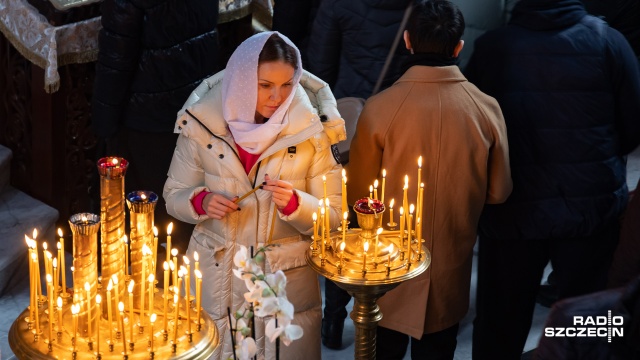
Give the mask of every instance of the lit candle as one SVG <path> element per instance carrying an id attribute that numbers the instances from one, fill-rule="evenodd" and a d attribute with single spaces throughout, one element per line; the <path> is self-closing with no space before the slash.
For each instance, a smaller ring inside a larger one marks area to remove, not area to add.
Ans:
<path id="1" fill-rule="evenodd" d="M 177 289 L 176 288 L 176 292 L 174 295 L 174 335 L 173 344 L 177 344 L 177 335 L 178 331 L 177 327 L 179 319 L 179 298 L 177 293 Z"/>
<path id="2" fill-rule="evenodd" d="M 421 180 L 422 160 L 422 156 L 419 156 L 418 161 L 418 173 L 416 192 L 417 191 L 416 197 L 417 195 L 416 206 L 417 206 L 416 211 L 416 219 L 421 216 L 420 215 L 419 210 L 420 198 L 419 189 L 421 184 Z"/>
<path id="3" fill-rule="evenodd" d="M 61 282 L 63 296 L 66 296 L 66 275 L 65 256 L 65 252 L 64 239 L 62 231 L 59 227 L 58 230 L 58 234 L 60 239 L 59 242 L 61 245 L 61 252 L 62 250 L 59 266 L 60 264 L 60 268 L 62 279 L 62 284 Z"/>
<path id="4" fill-rule="evenodd" d="M 167 319 L 168 305 L 168 298 L 169 276 L 169 264 L 166 260 L 163 264 L 164 271 L 163 304 L 164 305 L 163 312 L 163 329 L 165 334 L 166 334 L 168 329 L 167 330 L 168 323 Z"/>
<path id="5" fill-rule="evenodd" d="M 43 257 L 45 273 L 45 279 L 47 274 L 49 273 L 49 260 L 47 257 L 48 242 L 43 242 L 42 246 L 43 250 Z"/>
<path id="6" fill-rule="evenodd" d="M 53 310 L 54 297 L 53 292 L 52 277 L 50 274 L 46 274 L 46 282 L 48 298 L 48 307 L 49 315 L 48 313 L 49 329 L 49 350 L 52 350 L 53 334 L 53 317 L 54 319 Z"/>
<path id="7" fill-rule="evenodd" d="M 183 262 L 186 266 L 185 277 L 185 307 L 187 315 L 187 321 L 188 327 L 187 331 L 190 335 L 191 331 L 190 300 L 190 265 L 189 260 L 185 255 L 183 258 Z"/>
<path id="8" fill-rule="evenodd" d="M 156 320 L 157 316 L 155 313 L 152 313 L 150 317 L 151 327 L 151 331 L 149 335 L 150 337 L 150 343 L 151 353 L 155 352 L 154 351 L 154 347 L 153 343 L 154 337 L 153 328 L 154 330 L 154 324 Z"/>
<path id="9" fill-rule="evenodd" d="M 178 272 L 178 278 L 177 293 L 180 294 L 181 294 L 182 289 L 183 277 L 186 271 L 185 267 L 183 266 L 181 266 L 179 271 Z"/>
<path id="10" fill-rule="evenodd" d="M 62 324 L 63 326 L 62 317 L 62 308 L 63 304 L 62 299 L 60 296 L 58 296 L 57 301 L 58 319 L 58 332 L 62 332 Z"/>
<path id="11" fill-rule="evenodd" d="M 58 261 L 56 257 L 54 257 L 52 262 L 53 270 L 53 285 L 52 289 L 54 294 L 54 298 L 57 294 L 58 284 L 58 275 L 59 277 L 58 270 Z"/>
<path id="12" fill-rule="evenodd" d="M 73 350 L 72 350 L 75 354 L 76 350 L 77 338 L 78 316 L 80 305 L 73 304 L 71 308 L 72 312 L 73 322 L 73 340 L 72 338 Z"/>
<path id="13" fill-rule="evenodd" d="M 370 199 L 373 198 L 373 187 L 371 184 L 369 187 L 369 197 Z"/>
<path id="14" fill-rule="evenodd" d="M 347 180 L 346 173 L 345 169 L 342 169 L 342 212 L 348 211 L 347 196 L 347 186 L 346 188 Z"/>
<path id="15" fill-rule="evenodd" d="M 52 255 L 49 251 L 45 251 L 45 276 L 47 275 L 51 275 L 53 278 L 52 263 Z M 48 291 L 49 291 L 47 288 L 47 297 L 49 296 Z"/>
<path id="16" fill-rule="evenodd" d="M 28 254 L 29 276 L 29 282 L 30 300 L 29 311 L 30 309 L 29 321 L 33 323 L 34 317 L 33 312 L 34 308 L 33 301 L 33 296 L 34 282 L 33 278 L 34 276 L 32 256 L 31 242 L 27 235 L 25 235 L 25 241 L 27 245 L 28 249 Z"/>
<path id="17" fill-rule="evenodd" d="M 321 236 L 321 243 L 320 243 L 322 259 L 325 259 L 325 235 L 324 231 L 322 231 Z M 325 213 L 325 209 L 324 207 L 320 209 L 321 217 L 321 223 L 324 223 Z"/>
<path id="18" fill-rule="evenodd" d="M 404 237 L 404 230 L 405 226 L 404 215 L 404 209 L 402 206 L 399 210 L 400 216 L 400 246 L 402 246 Z"/>
<path id="19" fill-rule="evenodd" d="M 327 187 L 326 180 L 327 180 L 325 175 L 322 176 L 323 184 L 323 198 L 327 199 Z"/>
<path id="20" fill-rule="evenodd" d="M 318 236 L 318 231 L 317 233 L 318 228 L 317 223 L 317 213 L 315 212 L 314 211 L 312 215 L 313 225 L 313 249 L 316 250 L 317 250 Z"/>
<path id="21" fill-rule="evenodd" d="M 405 214 L 407 213 L 409 209 L 408 196 L 407 191 L 408 193 L 408 182 L 409 180 L 408 175 L 405 175 L 403 191 L 403 202 L 402 206 L 404 209 Z"/>
<path id="22" fill-rule="evenodd" d="M 407 259 L 410 263 L 411 259 L 411 251 L 412 231 L 412 225 L 413 219 L 414 205 L 412 204 L 411 203 L 410 207 L 407 224 L 408 228 L 407 227 L 408 231 L 407 252 Z"/>
<path id="23" fill-rule="evenodd" d="M 120 302 L 119 295 L 118 279 L 117 274 L 113 274 L 111 278 L 113 282 L 115 289 L 114 294 L 115 292 L 115 300 L 114 305 L 118 304 Z M 118 312 L 116 315 L 116 320 L 119 324 L 120 318 L 119 319 L 120 314 Z"/>
<path id="24" fill-rule="evenodd" d="M 39 282 L 37 283 L 38 284 L 34 283 L 35 288 L 33 292 L 34 302 L 34 313 L 36 328 L 36 334 L 39 335 L 40 333 L 39 317 L 38 300 L 39 295 L 38 294 L 37 287 L 41 286 L 40 285 Z M 32 254 L 32 258 L 34 262 L 33 266 L 39 266 L 38 261 L 37 252 L 36 248 L 34 248 L 34 252 Z"/>
<path id="25" fill-rule="evenodd" d="M 202 274 L 199 270 L 195 270 L 194 273 L 196 277 L 196 310 L 197 328 L 198 332 L 200 330 L 200 326 L 201 320 L 200 322 L 201 302 L 201 296 L 202 278 Z"/>
<path id="26" fill-rule="evenodd" d="M 145 243 L 142 248 L 141 274 L 140 283 L 141 290 L 140 291 L 140 327 L 144 326 L 145 301 L 146 287 L 145 288 L 147 278 L 146 274 L 147 254 L 150 250 Z"/>
<path id="27" fill-rule="evenodd" d="M 366 271 L 367 252 L 369 248 L 369 244 L 368 241 L 365 241 L 364 245 L 363 260 L 363 272 Z"/>
<path id="28" fill-rule="evenodd" d="M 167 228 L 167 233 L 166 252 L 166 260 L 168 263 L 171 259 L 170 260 L 170 255 L 172 250 L 171 245 L 171 236 L 173 225 L 173 224 L 171 221 Z"/>
<path id="29" fill-rule="evenodd" d="M 194 266 L 194 270 L 200 270 L 199 265 L 199 255 L 197 251 L 194 251 L 194 256 L 193 254 L 195 264 Z"/>
<path id="30" fill-rule="evenodd" d="M 326 225 L 325 229 L 326 233 L 326 238 L 327 242 L 330 242 L 330 227 L 331 229 L 330 220 L 330 202 L 328 198 L 325 198 L 325 217 Z"/>
<path id="31" fill-rule="evenodd" d="M 379 183 L 377 179 L 374 180 L 373 189 L 373 198 L 377 200 L 378 198 L 378 187 Z"/>
<path id="32" fill-rule="evenodd" d="M 118 303 L 119 316 L 120 320 L 118 325 L 120 330 L 122 333 L 122 340 L 124 356 L 126 357 L 127 355 L 127 351 L 126 340 L 124 324 L 124 305 L 123 301 Z"/>
<path id="33" fill-rule="evenodd" d="M 60 272 L 64 272 L 64 268 L 62 266 L 62 259 L 64 256 L 62 249 L 62 244 L 59 242 L 57 242 L 57 247 L 58 251 L 56 265 L 58 265 L 54 267 L 55 274 L 54 283 L 54 290 L 56 294 L 59 292 L 59 287 L 61 282 L 60 277 Z"/>
<path id="34" fill-rule="evenodd" d="M 87 316 L 88 334 L 89 342 L 91 342 L 92 333 L 91 324 L 91 290 L 89 282 L 85 282 L 84 287 L 87 297 L 87 303 L 86 301 L 87 307 Z"/>
<path id="35" fill-rule="evenodd" d="M 340 265 L 342 268 L 343 264 L 343 257 L 344 251 L 346 244 L 344 240 L 341 242 L 340 249 Z"/>
<path id="36" fill-rule="evenodd" d="M 382 176 L 381 195 L 381 202 L 384 203 L 385 195 L 386 176 L 386 171 L 384 168 L 382 171 Z"/>
<path id="37" fill-rule="evenodd" d="M 32 235 L 32 243 L 34 247 L 34 252 L 36 255 L 36 273 L 35 277 L 36 285 L 36 301 L 40 302 L 40 296 L 42 295 L 41 278 L 40 273 L 39 256 L 37 248 L 37 243 L 36 239 L 38 234 L 37 229 L 34 229 Z M 45 264 L 46 265 L 46 259 L 44 259 Z M 46 271 L 46 266 L 45 268 Z"/>
<path id="38" fill-rule="evenodd" d="M 424 183 L 422 183 L 420 184 L 419 195 L 419 202 L 417 211 L 419 212 L 419 216 L 422 220 L 424 218 L 423 214 L 424 190 Z M 419 228 L 422 229 L 422 226 Z"/>
<path id="39" fill-rule="evenodd" d="M 391 227 L 393 227 L 396 225 L 394 221 L 393 210 L 394 203 L 394 199 L 391 199 L 389 206 L 389 211 L 390 209 L 389 216 L 389 224 L 387 224 Z"/>
<path id="40" fill-rule="evenodd" d="M 109 344 L 113 344 L 113 335 L 112 318 L 112 314 L 111 295 L 111 291 L 113 287 L 113 283 L 111 278 L 109 280 L 107 288 L 107 309 L 109 333 Z"/>
<path id="41" fill-rule="evenodd" d="M 347 219 L 350 212 L 346 211 L 343 213 L 342 230 L 342 241 L 344 242 L 346 239 Z"/>
<path id="42" fill-rule="evenodd" d="M 155 278 L 154 274 L 150 274 L 148 278 L 149 284 L 149 307 L 148 311 L 150 315 L 153 312 L 154 308 L 153 304 L 155 288 L 154 284 L 155 282 Z"/>
<path id="43" fill-rule="evenodd" d="M 383 228 L 381 227 L 377 229 L 375 241 L 374 252 L 374 261 L 377 262 L 378 252 L 379 235 L 383 232 Z"/>
<path id="44" fill-rule="evenodd" d="M 171 269 L 173 273 L 173 286 L 177 286 L 176 285 L 178 281 L 178 273 L 179 269 L 177 263 L 177 257 L 178 251 L 177 249 L 173 249 L 171 250 L 171 254 L 173 257 L 173 266 Z"/>
<path id="45" fill-rule="evenodd" d="M 154 236 L 152 250 L 152 256 L 151 260 L 153 265 L 152 266 L 153 271 L 150 271 L 150 273 L 156 274 L 157 253 L 158 235 L 158 229 L 154 225 L 153 230 Z"/>
<path id="46" fill-rule="evenodd" d="M 97 340 L 96 342 L 97 346 L 97 354 L 100 355 L 100 324 L 101 316 L 100 313 L 97 317 Z M 98 294 L 96 296 L 96 300 L 97 308 L 100 309 L 101 300 L 101 296 L 102 295 Z"/>
<path id="47" fill-rule="evenodd" d="M 134 318 L 133 314 L 134 310 L 133 305 L 133 296 L 134 284 L 134 280 L 132 279 L 129 283 L 128 287 L 129 301 L 129 314 L 130 336 L 130 343 L 133 343 L 134 339 L 134 335 L 133 328 Z"/>
<path id="48" fill-rule="evenodd" d="M 125 250 L 125 276 L 128 276 L 129 274 L 129 244 L 127 235 L 123 235 L 123 237 L 122 238 Z"/>

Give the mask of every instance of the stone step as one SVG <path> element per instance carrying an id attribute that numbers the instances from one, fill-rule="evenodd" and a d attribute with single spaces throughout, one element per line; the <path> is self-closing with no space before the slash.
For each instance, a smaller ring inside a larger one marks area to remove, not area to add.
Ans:
<path id="1" fill-rule="evenodd" d="M 8 185 L 0 194 L 0 240 L 0 287 L 0 297 L 4 294 L 13 277 L 28 276 L 24 274 L 18 274 L 18 269 L 27 259 L 27 248 L 25 240 L 25 234 L 31 236 L 34 228 L 38 230 L 38 239 L 46 241 L 55 249 L 56 236 L 55 231 L 55 223 L 58 217 L 58 211 L 51 207 L 17 190 Z"/>
<path id="2" fill-rule="evenodd" d="M 12 151 L 8 148 L 4 146 L 0 145 L 0 193 L 3 192 L 6 187 L 9 186 L 10 176 L 10 165 L 12 157 Z"/>

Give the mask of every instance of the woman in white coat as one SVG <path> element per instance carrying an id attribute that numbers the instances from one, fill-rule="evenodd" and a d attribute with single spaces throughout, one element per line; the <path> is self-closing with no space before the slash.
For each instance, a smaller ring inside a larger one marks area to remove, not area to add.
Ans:
<path id="1" fill-rule="evenodd" d="M 241 245 L 257 248 L 266 244 L 279 244 L 266 252 L 265 273 L 283 270 L 287 278 L 287 296 L 296 308 L 293 323 L 303 327 L 304 337 L 280 348 L 282 359 L 320 359 L 321 297 L 316 273 L 305 264 L 304 253 L 310 246 L 309 237 L 313 231 L 312 212 L 317 211 L 319 201 L 324 195 L 323 175 L 331 205 L 330 218 L 333 229 L 340 223 L 341 167 L 332 150 L 337 142 L 345 139 L 344 123 L 336 109 L 336 102 L 327 84 L 301 69 L 300 52 L 289 39 L 276 32 L 264 32 L 253 36 L 240 45 L 231 57 L 226 69 L 208 79 L 195 90 L 179 114 L 175 130 L 180 134 L 169 171 L 164 190 L 168 213 L 183 221 L 197 224 L 189 242 L 188 255 L 191 259 L 195 251 L 199 253 L 203 282 L 202 306 L 216 322 L 222 341 L 213 358 L 227 359 L 233 356 L 227 317 L 227 307 L 233 311 L 244 308 L 245 282 L 233 276 L 233 258 Z M 275 346 L 264 337 L 264 327 L 267 319 L 257 319 L 255 339 L 258 347 L 258 357 L 275 358 Z M 235 199 L 263 183 L 261 189 L 236 204 Z"/>

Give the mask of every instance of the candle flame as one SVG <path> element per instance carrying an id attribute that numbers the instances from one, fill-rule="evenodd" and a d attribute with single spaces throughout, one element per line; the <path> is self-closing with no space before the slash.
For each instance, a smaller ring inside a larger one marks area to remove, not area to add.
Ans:
<path id="1" fill-rule="evenodd" d="M 57 305 L 58 309 L 61 309 L 63 304 L 62 299 L 60 296 L 57 299 Z"/>
<path id="2" fill-rule="evenodd" d="M 81 222 L 87 222 L 88 218 L 84 215 L 83 215 L 81 220 L 83 221 Z"/>
<path id="3" fill-rule="evenodd" d="M 175 269 L 174 263 L 173 262 L 169 262 L 169 264 L 171 271 L 174 271 Z"/>
<path id="4" fill-rule="evenodd" d="M 34 228 L 32 235 L 32 238 L 35 240 L 37 237 L 38 233 L 37 229 Z"/>
<path id="5" fill-rule="evenodd" d="M 117 274 L 113 274 L 111 278 L 111 279 L 116 286 L 118 283 L 118 278 Z"/>
<path id="6" fill-rule="evenodd" d="M 144 200 L 146 200 L 146 196 L 143 192 L 141 195 L 141 199 Z"/>
<path id="7" fill-rule="evenodd" d="M 120 311 L 121 313 L 124 312 L 124 304 L 121 300 L 118 304 L 119 313 Z"/>
<path id="8" fill-rule="evenodd" d="M 346 186 L 347 183 L 347 177 L 345 176 L 343 176 L 343 181 Z"/>
<path id="9" fill-rule="evenodd" d="M 424 183 L 421 183 L 420 187 L 423 188 L 424 188 Z"/>
<path id="10" fill-rule="evenodd" d="M 57 232 L 59 236 L 59 237 L 63 237 L 63 234 L 61 228 L 59 228 L 58 227 Z"/>
<path id="11" fill-rule="evenodd" d="M 185 268 L 181 266 L 178 272 L 178 277 L 182 278 L 184 276 L 184 272 L 187 270 Z"/>
<path id="12" fill-rule="evenodd" d="M 174 294 L 174 303 L 177 304 L 178 302 L 178 295 L 176 294 Z"/>
<path id="13" fill-rule="evenodd" d="M 378 188 L 379 183 L 377 179 L 374 180 L 373 188 L 376 189 Z"/>
<path id="14" fill-rule="evenodd" d="M 51 274 L 46 274 L 46 282 L 48 283 L 52 282 L 52 278 Z"/>
<path id="15" fill-rule="evenodd" d="M 418 165 L 420 169 L 422 166 L 422 156 L 419 156 L 418 161 Z"/>
<path id="16" fill-rule="evenodd" d="M 368 252 L 369 247 L 369 243 L 367 240 L 364 244 L 364 251 L 365 253 Z"/>
<path id="17" fill-rule="evenodd" d="M 386 171 L 384 168 L 382 171 L 382 177 L 385 178 L 386 176 Z"/>
<path id="18" fill-rule="evenodd" d="M 142 254 L 144 255 L 148 255 L 153 253 L 151 251 L 147 244 L 144 244 L 142 248 Z"/>
<path id="19" fill-rule="evenodd" d="M 73 315 L 77 315 L 79 312 L 79 303 L 78 305 L 74 304 L 71 306 L 71 310 Z"/>
<path id="20" fill-rule="evenodd" d="M 190 262 L 187 256 L 183 256 L 183 263 L 187 265 L 191 264 L 190 263 Z"/>
<path id="21" fill-rule="evenodd" d="M 164 260 L 163 267 L 165 271 L 169 270 L 169 266 L 167 261 L 165 261 Z"/>
<path id="22" fill-rule="evenodd" d="M 182 275 L 186 275 L 187 273 L 186 267 L 182 266 L 180 266 L 180 271 L 184 274 Z"/>
<path id="23" fill-rule="evenodd" d="M 48 251 L 46 251 L 46 255 L 49 260 L 53 259 L 52 258 L 52 254 Z"/>
<path id="24" fill-rule="evenodd" d="M 343 219 L 346 220 L 347 220 L 349 213 L 350 212 L 346 211 L 343 213 Z"/>
<path id="25" fill-rule="evenodd" d="M 409 209 L 409 213 L 412 214 L 413 214 L 415 209 L 414 204 L 411 204 Z"/>
<path id="26" fill-rule="evenodd" d="M 170 222 L 170 223 L 167 228 L 167 235 L 169 235 L 170 236 L 172 232 L 173 226 L 173 222 Z"/>
<path id="27" fill-rule="evenodd" d="M 390 209 L 393 209 L 394 203 L 394 199 L 392 198 L 390 202 L 390 206 L 389 204 Z"/>
<path id="28" fill-rule="evenodd" d="M 123 235 L 122 240 L 125 245 L 128 244 L 128 237 L 127 235 Z"/>
<path id="29" fill-rule="evenodd" d="M 176 248 L 174 248 L 172 249 L 171 250 L 171 255 L 175 257 L 176 255 L 177 257 L 178 251 Z"/>
<path id="30" fill-rule="evenodd" d="M 197 251 L 194 251 L 194 255 L 193 256 L 195 261 L 198 262 L 199 260 L 199 255 Z"/>
<path id="31" fill-rule="evenodd" d="M 326 182 L 326 177 L 324 174 L 322 177 L 323 182 Z"/>
<path id="32" fill-rule="evenodd" d="M 158 237 L 158 230 L 156 226 L 153 227 L 153 232 L 155 237 Z"/>
<path id="33" fill-rule="evenodd" d="M 321 209 L 321 215 L 324 215 L 325 213 L 325 209 L 323 206 Z"/>
<path id="34" fill-rule="evenodd" d="M 96 300 L 96 304 L 100 304 L 102 299 L 101 295 L 99 294 L 97 294 L 96 297 L 95 302 Z"/>
<path id="35" fill-rule="evenodd" d="M 111 278 L 108 283 L 107 290 L 107 291 L 111 291 L 113 287 L 113 282 Z"/>
<path id="36" fill-rule="evenodd" d="M 369 187 L 369 191 L 370 193 L 373 192 L 373 187 L 371 184 Z"/>
<path id="37" fill-rule="evenodd" d="M 132 280 L 134 279 L 130 280 L 130 282 L 128 286 L 128 292 L 131 294 L 133 292 L 134 286 L 134 280 Z"/>
<path id="38" fill-rule="evenodd" d="M 322 207 L 324 203 L 323 199 L 320 199 L 318 205 L 320 207 Z"/>
<path id="39" fill-rule="evenodd" d="M 406 189 L 407 187 L 408 189 L 408 185 L 409 179 L 408 175 L 405 175 L 404 181 Z"/>
<path id="40" fill-rule="evenodd" d="M 381 227 L 377 229 L 377 235 L 379 235 L 383 232 L 383 228 Z"/>
<path id="41" fill-rule="evenodd" d="M 157 316 L 154 312 L 153 314 L 151 314 L 150 318 L 150 322 L 153 324 L 156 320 Z"/>
<path id="42" fill-rule="evenodd" d="M 47 242 L 43 242 L 43 245 L 42 246 L 45 251 L 48 249 L 48 244 Z"/>
<path id="43" fill-rule="evenodd" d="M 344 241 L 342 241 L 340 247 L 340 251 L 343 252 L 345 248 L 346 244 Z"/>
<path id="44" fill-rule="evenodd" d="M 84 285 L 85 292 L 86 291 L 90 291 L 90 286 L 89 282 L 85 282 Z"/>
<path id="45" fill-rule="evenodd" d="M 25 234 L 25 241 L 28 247 L 29 248 L 31 249 L 32 248 L 31 243 L 31 241 L 29 237 Z"/>
<path id="46" fill-rule="evenodd" d="M 119 164 L 118 163 L 118 159 L 117 158 L 113 158 L 112 160 L 112 164 L 115 165 Z"/>
<path id="47" fill-rule="evenodd" d="M 344 177 L 346 176 L 346 170 L 343 168 L 341 172 L 343 178 Z"/>
<path id="48" fill-rule="evenodd" d="M 313 212 L 312 217 L 313 221 L 316 222 L 317 220 L 317 213 L 315 212 Z"/>
<path id="49" fill-rule="evenodd" d="M 57 258 L 53 258 L 53 260 L 52 264 L 53 268 L 57 268 Z"/>
<path id="50" fill-rule="evenodd" d="M 59 242 L 57 242 L 57 249 L 60 250 L 61 250 L 62 246 L 63 245 Z"/>
<path id="51" fill-rule="evenodd" d="M 201 279 L 202 278 L 202 274 L 200 270 L 195 270 L 194 273 L 197 279 Z"/>
<path id="52" fill-rule="evenodd" d="M 404 208 L 402 207 L 400 207 L 399 210 L 400 215 L 403 215 L 404 213 Z"/>
<path id="53" fill-rule="evenodd" d="M 326 198 L 325 201 L 326 207 L 329 207 L 330 205 L 330 203 L 329 198 Z"/>
<path id="54" fill-rule="evenodd" d="M 73 266 L 71 266 L 70 269 L 71 272 L 74 272 L 75 271 L 75 267 Z"/>
<path id="55" fill-rule="evenodd" d="M 151 283 L 153 283 L 155 279 L 154 274 L 150 274 L 148 278 L 148 282 Z"/>

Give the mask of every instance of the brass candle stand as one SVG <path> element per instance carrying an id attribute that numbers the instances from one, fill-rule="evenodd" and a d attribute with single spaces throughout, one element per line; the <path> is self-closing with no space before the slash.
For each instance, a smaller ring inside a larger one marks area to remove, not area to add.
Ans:
<path id="1" fill-rule="evenodd" d="M 427 269 L 431 261 L 430 253 L 420 240 L 413 239 L 410 248 L 407 244 L 408 238 L 407 230 L 401 237 L 400 231 L 387 229 L 378 234 L 376 230 L 382 226 L 382 213 L 366 214 L 357 213 L 359 229 L 350 229 L 346 232 L 343 245 L 342 232 L 334 232 L 325 244 L 324 259 L 318 247 L 323 245 L 315 239 L 313 245 L 306 253 L 306 261 L 316 272 L 335 283 L 354 297 L 354 305 L 350 316 L 355 326 L 355 359 L 376 359 L 376 328 L 383 315 L 377 304 L 377 299 L 403 282 L 419 275 Z"/>

